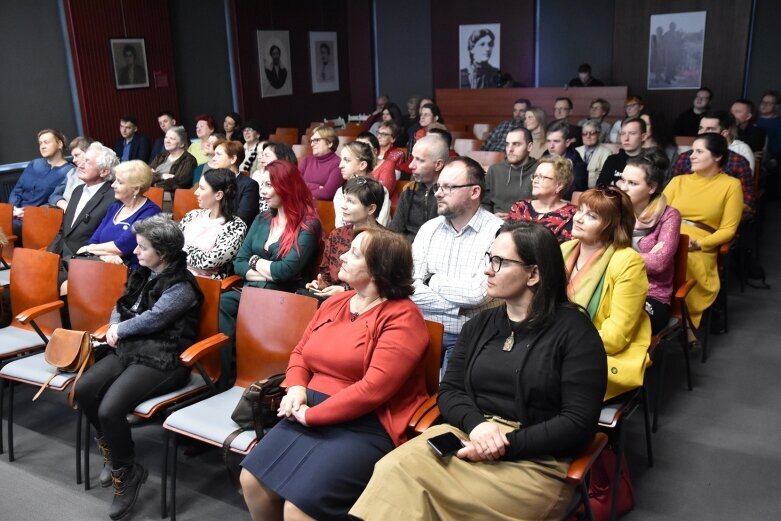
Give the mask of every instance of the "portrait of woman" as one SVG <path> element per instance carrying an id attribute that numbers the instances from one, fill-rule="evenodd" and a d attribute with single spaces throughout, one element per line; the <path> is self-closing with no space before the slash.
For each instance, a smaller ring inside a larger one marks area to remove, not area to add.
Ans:
<path id="1" fill-rule="evenodd" d="M 493 88 L 498 87 L 500 75 L 498 53 L 498 44 L 499 24 L 493 24 L 489 26 L 482 26 L 471 31 L 467 39 L 464 33 L 475 26 L 460 26 L 461 38 L 460 47 L 461 51 L 460 88 Z M 492 58 L 495 48 L 497 55 Z"/>

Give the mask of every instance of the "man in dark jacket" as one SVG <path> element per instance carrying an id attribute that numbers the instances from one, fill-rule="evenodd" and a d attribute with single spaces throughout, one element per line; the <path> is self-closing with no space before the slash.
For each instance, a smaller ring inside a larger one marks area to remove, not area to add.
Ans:
<path id="1" fill-rule="evenodd" d="M 138 130 L 136 117 L 131 115 L 123 115 L 120 120 L 120 132 L 122 137 L 115 143 L 114 150 L 120 161 L 125 161 L 138 159 L 148 163 L 150 152 L 150 144 L 147 137 L 137 132 Z"/>
<path id="2" fill-rule="evenodd" d="M 621 150 L 616 154 L 610 156 L 606 159 L 601 172 L 597 180 L 597 185 L 613 185 L 620 177 L 629 157 L 633 157 L 639 155 L 642 151 L 642 143 L 645 138 L 647 131 L 647 127 L 645 121 L 637 117 L 623 119 L 621 127 L 620 138 Z"/>
<path id="3" fill-rule="evenodd" d="M 546 134 L 547 154 L 560 156 L 569 159 L 573 166 L 573 182 L 568 192 L 562 195 L 562 199 L 569 200 L 574 191 L 585 191 L 588 187 L 588 173 L 586 164 L 577 152 L 569 146 L 573 144 L 574 140 L 569 133 L 569 123 L 565 120 L 558 120 L 550 124 L 547 129 Z"/>

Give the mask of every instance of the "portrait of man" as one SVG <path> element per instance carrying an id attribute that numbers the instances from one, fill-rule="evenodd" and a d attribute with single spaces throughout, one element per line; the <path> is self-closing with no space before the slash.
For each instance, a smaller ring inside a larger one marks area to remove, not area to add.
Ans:
<path id="1" fill-rule="evenodd" d="M 338 72 L 338 60 L 336 32 L 310 32 L 310 62 L 312 77 L 313 92 L 326 92 L 339 90 Z"/>
<path id="2" fill-rule="evenodd" d="M 260 80 L 262 98 L 292 94 L 292 78 L 290 56 L 289 31 L 257 31 Z"/>
<path id="3" fill-rule="evenodd" d="M 266 67 L 265 69 L 266 77 L 273 88 L 278 89 L 283 86 L 287 78 L 287 69 L 281 65 L 280 60 L 281 54 L 281 50 L 277 45 L 272 45 L 269 52 L 271 59 L 271 67 Z"/>
<path id="4" fill-rule="evenodd" d="M 145 47 L 143 39 L 111 39 L 111 48 L 114 67 L 116 86 L 117 89 L 123 89 L 145 87 L 149 87 Z"/>

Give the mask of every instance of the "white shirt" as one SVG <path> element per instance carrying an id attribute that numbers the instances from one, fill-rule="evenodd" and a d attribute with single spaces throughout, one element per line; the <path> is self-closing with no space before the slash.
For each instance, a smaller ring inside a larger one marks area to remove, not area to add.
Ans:
<path id="1" fill-rule="evenodd" d="M 487 295 L 487 279 L 484 273 L 485 265 L 485 255 L 503 221 L 481 207 L 461 231 L 457 233 L 447 218 L 440 216 L 428 221 L 422 225 L 413 242 L 414 282 L 415 291 L 411 298 L 418 306 L 426 319 L 442 323 L 446 333 L 458 334 L 465 322 L 483 310 L 501 304 Z"/>
<path id="2" fill-rule="evenodd" d="M 340 187 L 335 194 L 333 200 L 335 215 L 335 227 L 337 228 L 343 226 L 344 224 L 342 213 L 342 207 L 344 199 L 343 187 Z M 379 224 L 385 227 L 387 227 L 390 222 L 390 205 L 388 190 L 383 186 L 384 194 L 383 204 L 379 214 L 376 219 Z"/>
<path id="3" fill-rule="evenodd" d="M 753 152 L 749 146 L 744 142 L 740 140 L 736 139 L 727 147 L 732 151 L 744 157 L 749 162 L 752 173 L 753 173 L 755 165 L 755 157 Z"/>
<path id="4" fill-rule="evenodd" d="M 70 226 L 74 226 L 78 219 L 80 214 L 86 205 L 89 201 L 106 182 L 102 182 L 95 185 L 91 186 L 84 185 L 83 190 L 76 207 L 73 220 Z"/>

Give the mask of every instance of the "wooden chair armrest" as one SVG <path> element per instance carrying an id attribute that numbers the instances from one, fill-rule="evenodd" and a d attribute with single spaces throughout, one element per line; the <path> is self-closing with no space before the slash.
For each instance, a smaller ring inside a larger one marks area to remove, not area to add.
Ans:
<path id="1" fill-rule="evenodd" d="M 422 433 L 433 425 L 440 420 L 441 416 L 440 410 L 436 404 L 435 406 L 428 411 L 414 427 L 414 431 L 419 434 Z"/>
<path id="2" fill-rule="evenodd" d="M 39 305 L 25 310 L 17 314 L 16 318 L 21 324 L 26 324 L 42 315 L 61 308 L 64 306 L 64 301 L 59 300 Z"/>
<path id="3" fill-rule="evenodd" d="M 724 243 L 719 246 L 718 253 L 720 256 L 729 254 L 732 242 L 730 241 L 731 242 Z"/>
<path id="4" fill-rule="evenodd" d="M 10 234 L 12 235 L 6 235 L 6 239 L 7 239 L 9 243 L 16 243 L 18 240 L 18 236 L 14 234 Z"/>
<path id="5" fill-rule="evenodd" d="M 195 343 L 188 348 L 180 355 L 180 361 L 185 365 L 189 367 L 193 365 L 204 356 L 222 347 L 229 341 L 229 337 L 223 333 L 219 333 Z"/>
<path id="6" fill-rule="evenodd" d="M 409 422 L 409 427 L 414 429 L 421 418 L 435 406 L 437 402 L 437 395 L 432 395 L 427 398 L 419 407 L 413 414 Z"/>
<path id="7" fill-rule="evenodd" d="M 106 324 L 102 326 L 101 326 L 93 332 L 92 332 L 91 336 L 95 337 L 96 338 L 105 338 L 107 332 L 110 326 L 110 324 Z"/>
<path id="8" fill-rule="evenodd" d="M 685 283 L 677 289 L 674 295 L 674 299 L 683 299 L 686 297 L 696 284 L 696 279 L 687 279 Z"/>
<path id="9" fill-rule="evenodd" d="M 221 291 L 224 292 L 233 288 L 239 285 L 243 282 L 242 278 L 236 275 L 232 275 L 227 277 L 221 281 Z"/>
<path id="10" fill-rule="evenodd" d="M 583 480 L 606 445 L 608 441 L 606 433 L 598 432 L 595 437 L 587 449 L 576 459 L 572 463 L 567 474 L 566 481 L 572 484 L 578 484 Z"/>

